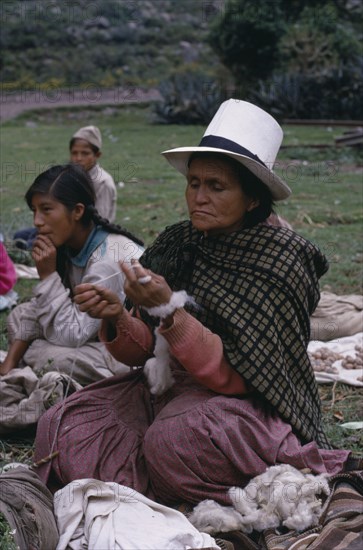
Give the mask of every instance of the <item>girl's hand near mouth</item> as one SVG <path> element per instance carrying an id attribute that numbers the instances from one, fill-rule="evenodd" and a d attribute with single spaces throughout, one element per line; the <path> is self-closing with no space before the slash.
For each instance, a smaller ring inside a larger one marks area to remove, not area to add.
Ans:
<path id="1" fill-rule="evenodd" d="M 38 273 L 41 280 L 44 279 L 56 271 L 56 266 L 57 250 L 50 238 L 46 235 L 39 234 L 36 239 L 33 245 L 32 253 L 32 257 L 35 262 Z"/>

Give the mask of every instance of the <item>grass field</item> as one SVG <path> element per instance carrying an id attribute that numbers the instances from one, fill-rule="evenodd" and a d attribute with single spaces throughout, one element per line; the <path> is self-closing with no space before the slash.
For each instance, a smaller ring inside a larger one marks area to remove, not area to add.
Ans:
<path id="1" fill-rule="evenodd" d="M 36 175 L 52 164 L 68 162 L 68 141 L 76 129 L 91 122 L 99 126 L 103 134 L 103 151 L 102 164 L 114 177 L 115 181 L 125 183 L 118 193 L 117 221 L 142 237 L 146 244 L 150 244 L 158 232 L 167 225 L 185 217 L 184 180 L 159 154 L 163 150 L 178 146 L 197 144 L 205 129 L 197 126 L 172 126 L 152 124 L 152 110 L 147 104 L 138 107 L 102 108 L 46 111 L 32 112 L 3 124 L 1 135 L 1 231 L 10 238 L 16 229 L 32 225 L 31 215 L 23 199 L 24 193 Z M 322 281 L 322 285 L 328 285 L 338 293 L 361 292 L 362 246 L 362 160 L 360 152 L 347 148 L 312 149 L 305 145 L 318 144 L 334 145 L 334 138 L 346 129 L 341 127 L 310 127 L 289 125 L 285 129 L 284 144 L 292 147 L 281 149 L 275 170 L 283 176 L 294 192 L 287 201 L 279 203 L 278 210 L 301 234 L 315 241 L 328 256 L 332 267 Z"/>
<path id="2" fill-rule="evenodd" d="M 23 199 L 24 193 L 36 175 L 51 165 L 68 161 L 68 144 L 73 132 L 81 126 L 92 124 L 98 125 L 103 133 L 103 149 L 102 166 L 114 176 L 115 181 L 123 184 L 118 191 L 117 221 L 143 238 L 146 244 L 150 244 L 158 233 L 167 225 L 186 217 L 183 177 L 170 167 L 160 154 L 163 150 L 178 146 L 198 144 L 204 131 L 204 127 L 158 125 L 154 123 L 150 105 L 137 106 L 43 111 L 35 111 L 3 124 L 1 134 L 1 231 L 5 236 L 9 251 L 17 261 L 30 261 L 28 256 L 14 250 L 10 240 L 15 230 L 32 225 L 32 219 Z M 284 128 L 285 134 L 284 145 L 293 146 L 281 149 L 276 168 L 293 190 L 292 197 L 278 205 L 278 212 L 290 222 L 297 232 L 317 243 L 329 258 L 330 270 L 321 281 L 321 286 L 340 294 L 362 294 L 362 271 L 363 253 L 362 230 L 362 153 L 354 148 L 334 148 L 334 139 L 347 129 L 340 127 L 312 127 L 288 125 Z M 320 386 L 326 428 L 334 447 L 351 448 L 363 455 L 362 431 L 351 431 L 340 428 L 339 423 L 362 419 L 362 391 L 342 384 Z M 30 462 L 33 434 L 18 434 L 13 438 L 3 438 L 0 447 L 0 465 L 13 460 Z M 33 282 L 20 280 L 16 287 L 21 299 L 29 298 Z M 0 349 L 6 349 L 5 312 L 0 314 Z M 319 149 L 308 147 L 315 144 L 324 144 L 332 147 Z"/>

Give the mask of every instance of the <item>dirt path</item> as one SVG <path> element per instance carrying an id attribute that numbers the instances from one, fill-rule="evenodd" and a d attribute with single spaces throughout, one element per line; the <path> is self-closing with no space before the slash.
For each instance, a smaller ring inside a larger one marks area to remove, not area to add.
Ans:
<path id="1" fill-rule="evenodd" d="M 154 101 L 161 98 L 158 90 L 144 90 L 136 88 L 125 88 L 105 89 L 94 86 L 90 86 L 83 89 L 58 89 L 54 88 L 46 90 L 9 92 L 2 90 L 0 94 L 0 120 L 3 121 L 13 118 L 26 111 L 37 109 L 50 109 L 60 107 L 86 106 L 99 105 L 118 105 L 128 103 L 137 103 L 147 101 Z"/>

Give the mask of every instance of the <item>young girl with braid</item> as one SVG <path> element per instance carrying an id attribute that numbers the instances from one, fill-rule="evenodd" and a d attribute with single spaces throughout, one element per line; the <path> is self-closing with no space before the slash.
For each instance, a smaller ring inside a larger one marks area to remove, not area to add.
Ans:
<path id="1" fill-rule="evenodd" d="M 29 365 L 38 373 L 55 370 L 68 374 L 72 371 L 73 378 L 83 385 L 129 370 L 124 364 L 117 361 L 107 352 L 97 336 L 101 321 L 90 317 L 87 313 L 82 313 L 73 301 L 73 288 L 81 283 L 101 284 L 123 298 L 124 294 L 123 286 L 125 278 L 118 265 L 140 256 L 143 250 L 142 242 L 126 230 L 101 217 L 95 207 L 95 196 L 92 184 L 87 173 L 79 166 L 70 164 L 54 166 L 39 175 L 27 191 L 25 199 L 34 216 L 34 224 L 39 232 L 33 244 L 32 256 L 39 274 L 40 282 L 34 287 L 32 299 L 17 306 L 8 316 L 7 323 L 9 342 L 8 354 L 0 367 L 0 374 L 4 375 L 14 368 Z"/>

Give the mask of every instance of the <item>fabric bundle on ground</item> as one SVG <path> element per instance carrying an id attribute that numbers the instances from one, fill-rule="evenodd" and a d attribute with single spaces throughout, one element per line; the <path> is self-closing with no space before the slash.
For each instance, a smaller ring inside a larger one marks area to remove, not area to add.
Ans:
<path id="1" fill-rule="evenodd" d="M 70 379 L 67 375 L 56 372 L 49 372 L 39 379 L 30 367 L 12 369 L 7 375 L 0 377 L 0 434 L 4 434 L 35 425 L 42 414 L 52 405 L 63 400 L 65 393 L 69 383 L 68 394 L 69 394 L 81 388 L 81 385 Z"/>
<path id="2" fill-rule="evenodd" d="M 157 503 L 130 488 L 110 482 L 105 483 L 94 479 L 74 480 L 54 495 L 54 507 L 60 535 L 57 550 L 65 550 L 69 548 L 80 550 L 87 548 L 91 550 L 156 550 L 216 549 L 220 548 L 210 535 L 198 532 L 181 512 Z"/>
<path id="3" fill-rule="evenodd" d="M 35 472 L 25 467 L 20 466 L 0 474 L 0 512 L 5 518 L 12 530 L 14 539 L 20 550 L 55 550 L 58 542 L 58 532 L 53 511 L 53 497 L 46 487 L 39 479 Z"/>
<path id="4" fill-rule="evenodd" d="M 311 317 L 311 340 L 327 341 L 353 335 L 363 331 L 363 295 L 337 295 L 331 292 L 323 291 L 317 308 Z"/>

